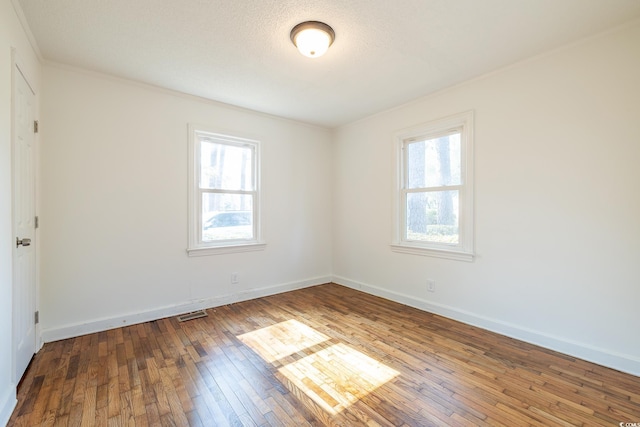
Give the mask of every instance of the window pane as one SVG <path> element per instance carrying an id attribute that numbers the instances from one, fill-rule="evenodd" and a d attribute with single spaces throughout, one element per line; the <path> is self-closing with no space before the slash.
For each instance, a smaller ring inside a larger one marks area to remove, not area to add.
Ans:
<path id="1" fill-rule="evenodd" d="M 201 161 L 200 170 L 200 188 L 231 190 L 239 190 L 252 191 L 254 186 L 252 173 L 253 167 L 252 163 L 253 152 L 253 148 L 249 146 L 238 146 L 219 143 L 206 140 L 200 140 L 201 148 L 200 156 Z"/>
<path id="2" fill-rule="evenodd" d="M 253 239 L 253 195 L 231 194 L 222 194 L 204 193 L 202 196 L 202 242 L 208 242 L 222 240 L 245 239 Z"/>
<path id="3" fill-rule="evenodd" d="M 427 140 L 413 142 L 407 145 L 407 188 L 411 189 L 443 186 L 450 185 L 461 185 L 461 133 L 452 134 Z"/>
<path id="4" fill-rule="evenodd" d="M 407 193 L 406 239 L 410 241 L 418 241 L 459 244 L 459 191 L 440 191 L 416 193 Z"/>

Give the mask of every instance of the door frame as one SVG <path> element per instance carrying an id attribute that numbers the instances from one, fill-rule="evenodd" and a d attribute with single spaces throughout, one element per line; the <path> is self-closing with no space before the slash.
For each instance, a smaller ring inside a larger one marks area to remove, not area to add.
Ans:
<path id="1" fill-rule="evenodd" d="M 16 48 L 12 46 L 11 51 L 12 63 L 11 78 L 11 189 L 12 242 L 16 239 L 16 229 L 14 213 L 15 187 L 15 155 L 16 133 L 15 125 L 16 117 L 16 102 L 15 95 L 16 79 L 19 78 L 18 73 L 20 73 L 34 94 L 34 120 L 37 120 L 39 109 L 39 91 L 32 73 L 21 58 Z M 11 376 L 13 383 L 17 386 L 21 378 L 16 378 L 16 359 L 15 312 L 15 285 L 13 268 L 15 264 L 15 250 L 12 250 L 12 286 L 11 290 L 12 300 L 12 325 L 11 342 L 12 350 L 11 359 L 12 371 Z M 34 309 L 39 312 L 40 271 L 39 227 L 34 230 L 34 247 L 35 251 L 34 270 Z M 37 217 L 39 210 L 39 174 L 39 133 L 34 133 L 34 161 L 33 165 L 34 193 L 34 208 Z M 41 337 L 40 323 L 35 323 L 35 338 L 34 349 L 36 353 L 43 345 Z"/>

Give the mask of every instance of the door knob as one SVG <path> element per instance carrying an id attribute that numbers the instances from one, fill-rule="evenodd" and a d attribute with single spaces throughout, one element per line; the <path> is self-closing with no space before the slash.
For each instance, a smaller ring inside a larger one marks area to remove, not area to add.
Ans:
<path id="1" fill-rule="evenodd" d="M 30 246 L 31 242 L 31 239 L 29 238 L 24 238 L 22 239 L 16 238 L 16 247 L 18 247 L 21 245 L 27 247 L 25 246 Z"/>

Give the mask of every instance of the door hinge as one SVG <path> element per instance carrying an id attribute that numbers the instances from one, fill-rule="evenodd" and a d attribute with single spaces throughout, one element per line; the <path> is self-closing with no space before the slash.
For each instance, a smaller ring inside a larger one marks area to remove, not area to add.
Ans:
<path id="1" fill-rule="evenodd" d="M 39 217 L 37 216 L 35 216 L 34 224 L 36 229 L 40 228 L 39 227 Z"/>
<path id="2" fill-rule="evenodd" d="M 38 133 L 39 131 L 39 124 L 38 120 L 34 120 L 34 133 Z"/>
<path id="3" fill-rule="evenodd" d="M 39 324 L 39 311 L 36 311 L 35 314 L 35 324 Z"/>

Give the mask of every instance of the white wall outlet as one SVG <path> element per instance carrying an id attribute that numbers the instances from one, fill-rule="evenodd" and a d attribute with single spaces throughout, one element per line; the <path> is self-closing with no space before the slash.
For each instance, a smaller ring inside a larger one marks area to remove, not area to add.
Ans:
<path id="1" fill-rule="evenodd" d="M 436 288 L 435 281 L 430 279 L 428 280 L 427 281 L 427 291 L 430 292 L 435 292 L 436 290 Z"/>
<path id="2" fill-rule="evenodd" d="M 238 284 L 239 282 L 239 277 L 237 272 L 233 272 L 235 273 L 231 273 L 231 283 L 234 284 Z"/>

